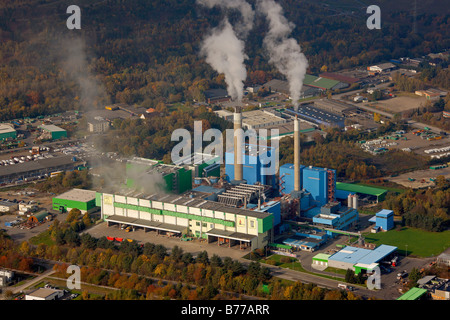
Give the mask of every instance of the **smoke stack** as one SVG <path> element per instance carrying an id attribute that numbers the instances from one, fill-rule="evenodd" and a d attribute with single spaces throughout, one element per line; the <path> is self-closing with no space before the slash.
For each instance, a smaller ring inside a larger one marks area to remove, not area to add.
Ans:
<path id="1" fill-rule="evenodd" d="M 300 174 L 300 122 L 296 115 L 294 122 L 294 191 L 300 191 L 300 183 L 301 179 Z"/>
<path id="2" fill-rule="evenodd" d="M 243 181 L 243 168 L 242 153 L 243 149 L 242 142 L 242 114 L 240 108 L 237 106 L 234 115 L 234 176 L 234 180 L 239 181 Z"/>

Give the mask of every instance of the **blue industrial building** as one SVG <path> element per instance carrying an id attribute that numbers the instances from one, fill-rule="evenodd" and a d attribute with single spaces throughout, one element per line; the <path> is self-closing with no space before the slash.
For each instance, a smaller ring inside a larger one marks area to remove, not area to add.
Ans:
<path id="1" fill-rule="evenodd" d="M 280 166 L 279 173 L 279 190 L 280 194 L 284 195 L 285 194 L 290 194 L 294 189 L 294 164 L 290 163 L 283 164 L 285 165 Z M 305 167 L 304 165 L 300 165 L 300 176 L 302 176 L 302 172 Z M 300 189 L 302 189 L 302 181 L 300 177 Z"/>
<path id="2" fill-rule="evenodd" d="M 342 206 L 339 202 L 330 202 L 320 208 L 320 212 L 312 217 L 313 223 L 330 228 L 341 230 L 345 230 L 356 223 L 358 221 L 359 217 L 358 211 L 354 208 Z"/>
<path id="3" fill-rule="evenodd" d="M 310 167 L 304 167 L 302 171 L 302 188 L 308 191 L 311 195 L 312 201 L 318 206 L 322 206 L 329 202 L 332 202 L 336 200 L 335 196 L 336 184 L 336 170 L 309 166 Z"/>
<path id="4" fill-rule="evenodd" d="M 281 222 L 281 205 L 280 201 L 268 201 L 267 203 L 263 203 L 259 209 L 254 209 L 254 211 L 271 213 L 274 218 L 273 225 L 276 226 L 280 224 Z"/>
<path id="5" fill-rule="evenodd" d="M 385 231 L 391 230 L 394 226 L 394 214 L 392 210 L 388 210 L 384 209 L 376 213 L 376 227 L 378 227 Z"/>
<path id="6" fill-rule="evenodd" d="M 265 175 L 263 169 L 268 167 L 272 164 L 263 159 L 272 159 L 274 152 L 274 148 L 270 147 L 264 147 L 262 153 L 257 145 L 246 144 L 243 153 L 243 178 L 246 182 L 248 184 L 252 185 L 258 182 L 264 185 L 269 185 L 275 188 L 276 184 L 275 175 Z M 226 180 L 229 182 L 234 180 L 234 150 L 230 150 L 225 153 L 225 166 Z"/>
<path id="7" fill-rule="evenodd" d="M 310 194 L 311 205 L 321 206 L 331 201 L 335 201 L 336 199 L 335 195 L 336 191 L 336 172 L 334 169 L 330 169 L 300 165 L 300 173 L 301 177 L 300 182 L 301 189 L 304 190 Z M 288 163 L 281 166 L 279 172 L 279 186 L 280 194 L 290 194 L 294 189 L 294 164 Z"/>
<path id="8" fill-rule="evenodd" d="M 355 274 L 358 274 L 362 271 L 370 272 L 378 266 L 380 262 L 396 254 L 397 246 L 381 245 L 373 250 L 351 246 L 347 246 L 338 252 L 329 257 L 327 263 L 328 267 L 331 267 L 341 269 L 351 269 L 355 271 Z"/>

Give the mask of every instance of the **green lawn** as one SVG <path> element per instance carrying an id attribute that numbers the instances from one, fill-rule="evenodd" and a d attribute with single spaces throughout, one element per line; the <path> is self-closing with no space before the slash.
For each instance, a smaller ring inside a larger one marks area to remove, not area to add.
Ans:
<path id="1" fill-rule="evenodd" d="M 407 247 L 407 254 L 419 257 L 429 257 L 438 255 L 450 246 L 450 230 L 438 233 L 425 231 L 419 229 L 404 227 L 399 231 L 394 229 L 387 232 L 382 232 L 374 234 L 372 233 L 368 233 L 364 234 L 366 241 L 374 243 L 378 245 L 383 244 L 395 246 L 398 247 L 399 254 L 405 254 L 405 252 Z"/>
<path id="2" fill-rule="evenodd" d="M 43 243 L 49 246 L 55 244 L 53 240 L 51 238 L 50 230 L 46 230 L 35 236 L 30 239 L 30 243 L 36 245 Z"/>

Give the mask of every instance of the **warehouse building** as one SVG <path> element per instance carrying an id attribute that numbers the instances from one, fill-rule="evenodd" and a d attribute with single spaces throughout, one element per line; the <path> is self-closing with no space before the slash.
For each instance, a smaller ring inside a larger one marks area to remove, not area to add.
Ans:
<path id="1" fill-rule="evenodd" d="M 29 293 L 29 294 L 25 295 L 25 300 L 56 300 L 60 298 L 64 295 L 64 291 L 62 290 L 47 288 L 40 288 L 36 290 Z"/>
<path id="2" fill-rule="evenodd" d="M 332 127 L 345 128 L 345 119 L 341 116 L 337 114 L 321 109 L 315 107 L 311 104 L 302 104 L 295 109 L 297 110 L 290 109 L 286 109 L 285 113 L 294 116 L 298 116 L 299 118 L 312 123 L 316 125 L 322 125 L 328 127 Z"/>
<path id="3" fill-rule="evenodd" d="M 242 113 L 242 122 L 243 128 L 248 129 L 259 129 L 271 126 L 280 125 L 286 124 L 287 120 L 281 117 L 277 116 L 272 113 L 262 110 L 255 110 Z"/>
<path id="4" fill-rule="evenodd" d="M 44 175 L 49 175 L 53 172 L 72 170 L 79 166 L 82 162 L 77 161 L 72 155 L 64 155 L 62 156 L 58 156 L 21 163 L 5 166 L 0 166 L 0 183 L 10 183 L 16 181 L 21 181 L 29 178 L 31 179 L 46 176 Z"/>
<path id="5" fill-rule="evenodd" d="M 334 113 L 339 115 L 344 116 L 356 110 L 356 106 L 350 105 L 345 103 L 330 99 L 321 99 L 319 100 L 315 100 L 314 103 L 314 107 L 323 110 Z"/>
<path id="6" fill-rule="evenodd" d="M 9 139 L 9 138 L 14 139 L 17 137 L 17 133 L 15 129 L 10 125 L 6 124 L 0 124 L 0 140 L 4 140 Z"/>
<path id="7" fill-rule="evenodd" d="M 302 83 L 306 86 L 310 87 L 317 88 L 323 91 L 330 90 L 336 90 L 348 87 L 349 85 L 346 83 L 335 80 L 330 79 L 307 74 L 306 74 Z"/>
<path id="8" fill-rule="evenodd" d="M 356 184 L 345 183 L 341 182 L 337 182 L 336 185 L 337 192 L 336 195 L 339 199 L 343 199 L 347 198 L 349 194 L 355 194 L 361 199 L 367 199 L 367 201 L 374 201 L 378 203 L 379 201 L 383 201 L 386 195 L 387 190 L 382 188 L 365 186 Z"/>
<path id="9" fill-rule="evenodd" d="M 43 139 L 48 139 L 55 140 L 63 138 L 67 138 L 67 131 L 55 125 L 42 125 L 38 127 L 43 130 L 43 136 L 40 137 Z"/>
<path id="10" fill-rule="evenodd" d="M 17 210 L 19 205 L 18 204 L 18 203 L 11 202 L 7 201 L 0 201 L 0 212 L 5 213 L 11 213 Z"/>
<path id="11" fill-rule="evenodd" d="M 422 297 L 427 293 L 427 290 L 425 289 L 414 287 L 413 287 L 397 299 L 398 300 L 407 300 L 409 301 L 418 300 Z"/>
<path id="12" fill-rule="evenodd" d="M 329 267 L 332 267 L 345 270 L 349 269 L 354 270 L 355 274 L 359 274 L 361 272 L 370 272 L 374 270 L 383 260 L 388 259 L 395 254 L 397 247 L 386 245 L 381 245 L 373 250 L 351 246 L 347 246 L 329 257 L 327 263 Z"/>
<path id="13" fill-rule="evenodd" d="M 30 216 L 28 219 L 29 222 L 38 223 L 43 223 L 43 222 L 51 220 L 51 215 L 46 211 L 42 211 Z"/>
<path id="14" fill-rule="evenodd" d="M 281 80 L 277 79 L 272 79 L 263 85 L 262 87 L 272 93 L 281 93 L 291 98 L 289 95 L 290 95 L 290 90 L 288 81 Z M 320 94 L 321 90 L 318 88 L 307 86 L 302 86 L 302 87 L 299 98 L 302 99 L 316 96 Z"/>
<path id="15" fill-rule="evenodd" d="M 227 90 L 223 89 L 209 89 L 204 91 L 204 94 L 206 102 L 210 104 L 218 103 L 223 102 L 227 102 L 231 100 L 231 97 L 228 95 Z"/>
<path id="16" fill-rule="evenodd" d="M 253 249 L 262 248 L 271 242 L 274 223 L 274 217 L 270 213 L 230 207 L 221 203 L 200 199 L 176 195 L 159 194 L 147 195 L 135 192 L 126 194 L 96 193 L 96 204 L 101 207 L 101 218 L 110 225 L 116 224 L 133 226 L 147 230 L 154 230 L 180 236 L 187 235 L 199 238 L 207 239 L 208 243 L 226 243 L 230 246 L 237 245 Z"/>
<path id="17" fill-rule="evenodd" d="M 95 191 L 80 189 L 75 188 L 57 196 L 52 199 L 53 209 L 60 212 L 67 212 L 73 209 L 79 209 L 83 214 L 87 212 L 95 212 L 98 208 L 95 204 L 96 193 Z"/>

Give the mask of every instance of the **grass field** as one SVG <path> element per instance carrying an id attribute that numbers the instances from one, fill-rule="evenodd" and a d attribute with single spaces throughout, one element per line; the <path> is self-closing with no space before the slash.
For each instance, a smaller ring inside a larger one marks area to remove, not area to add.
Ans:
<path id="1" fill-rule="evenodd" d="M 446 249 L 450 247 L 450 230 L 438 233 L 425 231 L 418 229 L 405 227 L 400 230 L 393 230 L 386 232 L 382 232 L 374 234 L 370 233 L 364 234 L 366 241 L 369 242 L 376 243 L 377 245 L 382 244 L 390 245 L 398 247 L 399 253 L 404 255 L 407 248 L 407 255 L 410 255 L 420 257 L 429 257 L 436 256 L 443 252 Z"/>
<path id="2" fill-rule="evenodd" d="M 50 246 L 56 243 L 51 239 L 51 237 L 50 230 L 46 230 L 31 238 L 30 241 L 31 244 L 37 245 L 41 243 L 45 244 L 49 246 Z"/>

